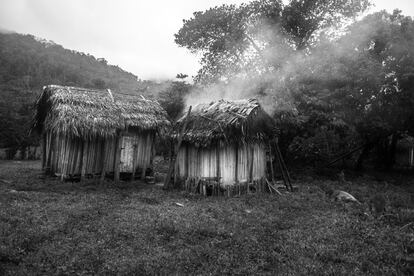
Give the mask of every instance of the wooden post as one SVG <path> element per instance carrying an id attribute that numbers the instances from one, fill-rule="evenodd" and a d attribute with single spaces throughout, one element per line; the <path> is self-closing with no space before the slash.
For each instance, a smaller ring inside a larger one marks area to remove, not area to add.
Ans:
<path id="1" fill-rule="evenodd" d="M 216 171 L 217 177 L 217 194 L 219 197 L 220 193 L 220 180 L 221 176 L 220 169 L 220 145 L 218 141 L 216 148 L 217 156 L 216 155 L 217 161 L 217 173 Z"/>
<path id="2" fill-rule="evenodd" d="M 174 169 L 174 175 L 173 180 L 174 178 L 173 182 L 175 186 L 177 182 L 177 178 L 179 173 L 178 168 L 179 168 L 178 166 L 178 162 L 175 162 Z M 178 150 L 176 157 L 177 159 L 178 157 L 179 151 Z"/>
<path id="3" fill-rule="evenodd" d="M 57 166 L 57 161 L 59 150 L 59 142 L 58 144 L 59 139 L 59 135 L 55 134 L 56 135 L 51 135 L 52 143 L 52 155 L 51 160 L 50 171 L 52 175 L 56 172 Z"/>
<path id="4" fill-rule="evenodd" d="M 48 148 L 47 155 L 46 166 L 46 170 L 49 174 L 50 172 L 51 165 L 52 153 L 52 145 L 53 145 L 51 132 L 49 132 L 46 137 L 49 137 L 47 138 Z"/>
<path id="5" fill-rule="evenodd" d="M 47 157 L 47 151 L 46 153 L 47 147 L 46 134 L 44 131 L 42 134 L 42 170 L 45 170 Z"/>
<path id="6" fill-rule="evenodd" d="M 235 185 L 239 184 L 238 183 L 238 146 L 239 145 L 235 144 Z"/>
<path id="7" fill-rule="evenodd" d="M 171 178 L 175 165 L 175 159 L 177 155 L 179 149 L 181 145 L 182 141 L 188 122 L 189 117 L 191 112 L 192 106 L 190 106 L 188 110 L 186 118 L 184 120 L 183 126 L 179 133 L 178 140 L 176 147 L 175 147 L 173 155 L 172 155 L 170 160 L 169 169 L 166 176 L 164 184 L 164 189 L 168 189 L 170 184 Z"/>
<path id="8" fill-rule="evenodd" d="M 249 176 L 250 180 L 253 184 L 253 171 L 254 155 L 254 150 L 253 146 L 250 145 L 251 149 L 250 148 L 250 153 L 249 160 L 250 158 Z"/>
<path id="9" fill-rule="evenodd" d="M 116 137 L 116 144 L 115 153 L 114 172 L 114 180 L 116 184 L 118 184 L 120 180 L 120 158 L 122 146 L 122 140 L 121 142 L 122 135 L 121 137 L 121 132 L 118 131 L 118 135 Z"/>
<path id="10" fill-rule="evenodd" d="M 133 153 L 132 168 L 131 181 L 134 181 L 135 180 L 136 168 L 137 150 L 137 146 L 138 148 L 137 144 L 134 144 L 133 147 Z"/>
<path id="11" fill-rule="evenodd" d="M 102 166 L 101 170 L 100 181 L 99 182 L 101 186 L 103 185 L 105 178 L 107 161 L 108 160 L 107 151 L 108 144 L 107 139 L 109 138 L 103 138 L 104 140 L 102 144 Z"/>

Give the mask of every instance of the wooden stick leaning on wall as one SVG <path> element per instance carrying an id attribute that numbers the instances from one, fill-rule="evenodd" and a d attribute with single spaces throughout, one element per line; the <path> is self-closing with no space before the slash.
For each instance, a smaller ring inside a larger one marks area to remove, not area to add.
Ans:
<path id="1" fill-rule="evenodd" d="M 275 144 L 276 155 L 282 175 L 286 188 L 291 191 L 293 190 L 291 182 L 291 179 L 287 168 L 280 151 L 277 140 L 274 144 Z"/>
<path id="2" fill-rule="evenodd" d="M 175 166 L 175 160 L 182 142 L 183 137 L 185 133 L 187 126 L 189 117 L 191 112 L 192 106 L 190 106 L 188 110 L 187 115 L 185 118 L 183 125 L 181 129 L 178 137 L 178 141 L 173 153 L 173 154 L 170 159 L 169 169 L 166 176 L 163 187 L 164 189 L 168 189 L 170 185 L 171 179 L 172 174 Z"/>

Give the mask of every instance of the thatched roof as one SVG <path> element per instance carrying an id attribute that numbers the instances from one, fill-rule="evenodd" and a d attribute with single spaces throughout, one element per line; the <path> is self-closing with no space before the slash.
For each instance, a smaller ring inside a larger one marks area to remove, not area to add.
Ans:
<path id="1" fill-rule="evenodd" d="M 110 91 L 89 89 L 54 85 L 44 86 L 43 92 L 36 103 L 36 114 L 34 120 L 34 127 L 40 132 L 43 130 L 51 131 L 57 133 L 64 133 L 82 137 L 97 136 L 108 136 L 116 134 L 116 130 L 124 130 L 128 128 L 136 128 L 140 130 L 158 130 L 163 129 L 170 124 L 166 113 L 158 102 L 150 100 L 137 96 L 110 93 Z"/>
<path id="2" fill-rule="evenodd" d="M 259 103 L 256 99 L 246 99 L 234 101 L 222 100 L 205 104 L 201 104 L 194 106 L 188 120 L 187 131 L 182 141 L 199 144 L 201 146 L 207 146 L 212 143 L 220 140 L 228 143 L 241 142 L 248 142 L 254 140 L 266 140 L 271 136 L 274 129 L 274 123 L 272 119 L 261 107 Z M 177 129 L 182 125 L 185 119 L 186 115 L 179 119 Z"/>

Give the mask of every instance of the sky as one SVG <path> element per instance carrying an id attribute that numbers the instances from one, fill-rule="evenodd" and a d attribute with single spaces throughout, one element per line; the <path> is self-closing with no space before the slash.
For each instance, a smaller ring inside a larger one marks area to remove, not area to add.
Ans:
<path id="1" fill-rule="evenodd" d="M 214 6 L 224 4 L 240 4 L 249 0 L 111 0 L 0 0 L 0 28 L 25 34 L 31 34 L 44 39 L 51 40 L 61 45 L 65 48 L 91 54 L 98 58 L 104 57 L 110 64 L 119 66 L 125 70 L 137 75 L 140 79 L 153 79 L 160 80 L 175 77 L 177 73 L 184 73 L 191 76 L 195 75 L 199 67 L 198 61 L 199 57 L 191 53 L 187 49 L 179 47 L 174 43 L 174 34 L 178 32 L 183 23 L 183 19 L 189 19 L 195 11 L 202 11 Z M 396 8 L 402 9 L 404 15 L 414 16 L 414 0 L 372 0 L 375 5 L 373 11 L 385 9 L 391 11 Z"/>

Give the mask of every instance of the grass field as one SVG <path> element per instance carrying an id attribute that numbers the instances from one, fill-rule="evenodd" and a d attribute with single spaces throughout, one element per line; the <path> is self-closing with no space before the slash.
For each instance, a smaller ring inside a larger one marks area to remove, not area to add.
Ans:
<path id="1" fill-rule="evenodd" d="M 353 179 L 350 183 L 340 184 L 334 180 L 297 180 L 299 191 L 278 196 L 273 194 L 249 195 L 233 198 L 202 197 L 177 191 L 165 192 L 159 186 L 125 182 L 116 187 L 109 182 L 103 187 L 99 187 L 91 181 L 83 184 L 41 178 L 39 162 L 0 161 L 0 275 L 80 275 L 103 274 L 135 275 L 158 274 L 188 274 L 335 275 L 397 275 L 414 273 L 414 225 L 414 183 L 407 178 L 385 181 L 366 176 Z M 328 187 L 345 189 L 364 203 L 360 205 L 333 201 L 320 189 Z M 373 215 L 368 212 L 366 202 L 375 193 L 387 194 L 387 215 Z"/>

